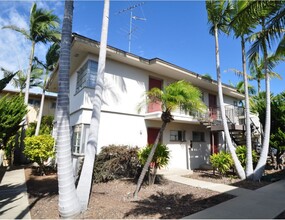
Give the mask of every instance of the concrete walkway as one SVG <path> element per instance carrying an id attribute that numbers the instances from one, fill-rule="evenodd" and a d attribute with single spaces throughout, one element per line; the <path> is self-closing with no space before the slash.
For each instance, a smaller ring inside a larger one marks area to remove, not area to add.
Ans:
<path id="1" fill-rule="evenodd" d="M 25 175 L 24 170 L 22 167 L 21 169 L 11 170 L 6 172 L 0 184 L 0 219 L 31 219 L 31 215 L 30 215 L 28 198 L 27 193 L 27 189 L 25 181 Z"/>
<path id="2" fill-rule="evenodd" d="M 190 171 L 173 170 L 175 171 L 161 170 L 159 173 L 164 175 L 168 179 L 180 183 L 192 186 L 197 187 L 203 188 L 223 193 L 227 193 L 238 197 L 227 201 L 189 216 L 184 217 L 184 219 L 273 219 L 285 210 L 285 180 L 281 180 L 268 185 L 253 191 L 232 186 L 222 184 L 218 184 L 187 178 L 181 176 L 191 174 Z"/>

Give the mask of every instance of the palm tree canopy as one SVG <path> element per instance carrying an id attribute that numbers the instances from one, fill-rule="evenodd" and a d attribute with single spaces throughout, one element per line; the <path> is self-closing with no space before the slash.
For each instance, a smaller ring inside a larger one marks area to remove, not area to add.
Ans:
<path id="1" fill-rule="evenodd" d="M 226 33 L 228 33 L 228 25 L 230 21 L 230 16 L 232 12 L 233 8 L 233 6 L 230 1 L 223 0 L 217 1 L 219 0 L 207 0 L 206 3 L 206 7 L 208 14 L 208 20 L 210 25 L 213 25 L 210 28 L 210 34 L 214 35 L 214 28 L 217 27 L 217 29 L 222 31 Z"/>
<path id="2" fill-rule="evenodd" d="M 207 108 L 201 99 L 201 94 L 200 90 L 184 80 L 179 80 L 181 81 L 174 82 L 163 88 L 165 89 L 162 90 L 158 88 L 154 88 L 146 92 L 147 103 L 161 103 L 162 108 L 164 112 L 171 112 L 178 108 L 180 108 L 188 112 L 192 110 L 203 111 Z"/>
<path id="3" fill-rule="evenodd" d="M 36 43 L 39 42 L 46 43 L 52 41 L 59 41 L 60 39 L 60 31 L 58 30 L 59 26 L 59 17 L 51 13 L 53 12 L 42 9 L 37 9 L 37 7 L 36 3 L 33 3 L 30 13 L 29 30 L 17 27 L 16 25 L 10 25 L 1 27 L 3 28 L 7 28 L 19 32 L 25 36 L 25 37 L 31 41 Z"/>

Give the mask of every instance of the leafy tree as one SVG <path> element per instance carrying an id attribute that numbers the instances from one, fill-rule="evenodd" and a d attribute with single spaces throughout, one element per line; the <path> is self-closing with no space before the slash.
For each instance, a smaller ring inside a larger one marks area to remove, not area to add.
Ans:
<path id="1" fill-rule="evenodd" d="M 57 115 L 56 122 L 57 120 L 57 135 L 56 139 L 57 163 L 58 177 L 59 199 L 59 213 L 62 218 L 71 218 L 77 216 L 81 211 L 81 207 L 76 191 L 75 187 L 75 183 L 73 175 L 73 170 L 71 154 L 70 120 L 69 115 L 69 84 L 70 62 L 70 56 L 71 38 L 72 30 L 73 8 L 73 0 L 65 0 L 64 16 L 63 20 L 62 31 L 62 36 L 60 48 L 59 68 L 58 81 Z"/>
<path id="2" fill-rule="evenodd" d="M 149 154 L 146 162 L 141 173 L 137 183 L 136 189 L 134 193 L 134 198 L 136 198 L 147 171 L 149 167 L 155 152 L 158 145 L 159 140 L 162 134 L 165 129 L 167 124 L 174 120 L 172 113 L 175 109 L 180 108 L 188 113 L 192 110 L 197 111 L 202 111 L 206 109 L 204 104 L 201 99 L 201 94 L 200 90 L 190 84 L 190 83 L 183 80 L 179 80 L 181 81 L 174 82 L 166 86 L 162 90 L 158 88 L 153 88 L 145 93 L 146 98 L 148 102 L 143 101 L 143 102 L 139 104 L 139 112 L 143 105 L 147 103 L 157 103 L 161 105 L 162 113 L 161 115 L 162 125 L 159 132 L 157 137 Z"/>
<path id="3" fill-rule="evenodd" d="M 225 134 L 226 141 L 227 143 L 234 162 L 237 173 L 240 179 L 245 179 L 245 173 L 237 157 L 230 135 L 227 121 L 225 113 L 224 100 L 223 98 L 222 85 L 220 67 L 219 41 L 219 31 L 228 32 L 228 27 L 233 9 L 232 5 L 229 1 L 223 0 L 218 1 L 216 0 L 206 0 L 206 8 L 208 16 L 208 22 L 211 26 L 210 30 L 210 34 L 214 35 L 215 41 L 216 66 L 218 89 L 219 100 L 222 122 Z"/>
<path id="4" fill-rule="evenodd" d="M 25 104 L 28 104 L 29 92 L 31 75 L 35 49 L 36 44 L 42 42 L 40 43 L 54 42 L 60 40 L 60 34 L 58 30 L 59 24 L 59 18 L 50 11 L 42 9 L 38 9 L 36 3 L 33 3 L 30 13 L 29 28 L 28 30 L 20 28 L 15 25 L 11 25 L 3 26 L 2 28 L 10 29 L 20 33 L 31 42 L 32 46 L 29 61 L 29 69 L 27 75 L 25 90 Z"/>
<path id="5" fill-rule="evenodd" d="M 39 171 L 40 175 L 45 175 L 45 168 L 44 170 L 45 165 L 44 162 L 45 162 L 51 157 L 53 158 L 55 154 L 54 149 L 54 140 L 52 136 L 50 135 L 40 135 L 38 136 L 26 137 L 24 141 L 25 145 L 24 153 L 30 160 L 38 163 L 39 165 Z"/>
<path id="6" fill-rule="evenodd" d="M 102 101 L 102 95 L 104 84 L 104 78 L 106 61 L 107 43 L 108 30 L 109 20 L 109 14 L 110 0 L 104 0 L 104 5 L 102 23 L 101 37 L 99 57 L 98 64 L 98 68 L 95 89 L 94 97 L 92 100 L 92 106 L 93 104 L 90 126 L 89 134 L 87 144 L 85 151 L 85 156 L 81 173 L 77 188 L 78 195 L 84 212 L 87 208 L 88 204 L 91 190 L 92 178 L 92 172 L 94 164 L 95 157 L 97 149 L 98 139 L 98 134 L 100 122 L 100 117 Z"/>
<path id="7" fill-rule="evenodd" d="M 168 147 L 166 145 L 162 144 L 158 144 L 157 147 L 157 148 L 154 154 L 148 170 L 149 177 L 148 179 L 149 185 L 151 185 L 155 183 L 156 173 L 157 175 L 157 169 L 159 169 L 169 164 L 170 154 Z M 147 161 L 147 159 L 153 146 L 152 144 L 147 146 L 146 147 L 141 149 L 138 153 L 138 157 L 141 164 L 144 165 Z"/>
<path id="8" fill-rule="evenodd" d="M 5 148 L 9 147 L 7 145 L 9 138 L 15 135 L 21 126 L 21 122 L 23 121 L 23 118 L 26 114 L 28 112 L 27 107 L 24 103 L 23 97 L 19 96 L 8 97 L 8 94 L 0 99 L 0 139 L 4 147 Z M 13 155 L 12 154 L 13 149 L 10 149 L 10 151 L 9 155 Z"/>

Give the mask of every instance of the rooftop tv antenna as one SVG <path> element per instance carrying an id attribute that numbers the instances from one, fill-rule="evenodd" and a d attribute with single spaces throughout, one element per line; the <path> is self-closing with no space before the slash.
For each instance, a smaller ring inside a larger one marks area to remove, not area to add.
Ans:
<path id="1" fill-rule="evenodd" d="M 133 23 L 133 20 L 137 20 L 146 21 L 146 18 L 143 18 L 133 15 L 133 9 L 134 9 L 143 5 L 144 3 L 145 2 L 140 2 L 142 3 L 139 3 L 135 5 L 133 5 L 129 7 L 118 12 L 117 14 L 120 14 L 127 11 L 130 11 L 130 23 L 128 37 L 128 51 L 130 54 L 131 48 L 132 33 L 134 32 L 132 25 Z"/>

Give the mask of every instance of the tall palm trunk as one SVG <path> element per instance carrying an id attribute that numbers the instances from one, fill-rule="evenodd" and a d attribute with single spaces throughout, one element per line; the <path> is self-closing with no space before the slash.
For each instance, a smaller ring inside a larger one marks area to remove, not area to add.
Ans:
<path id="1" fill-rule="evenodd" d="M 250 179 L 252 178 L 253 171 L 252 152 L 251 132 L 251 128 L 250 123 L 251 125 L 250 117 L 249 100 L 248 83 L 248 79 L 246 71 L 246 60 L 245 43 L 244 36 L 241 36 L 242 57 L 243 73 L 244 82 L 245 100 L 245 109 L 246 129 L 246 144 L 247 148 L 246 159 L 246 177 Z"/>
<path id="2" fill-rule="evenodd" d="M 163 123 L 158 134 L 149 154 L 146 162 L 141 173 L 137 183 L 136 189 L 133 195 L 133 196 L 136 200 L 138 197 L 138 193 L 140 189 L 143 182 L 145 176 L 147 172 L 153 157 L 155 152 L 158 145 L 158 143 L 168 122 L 164 121 L 163 122 Z"/>
<path id="3" fill-rule="evenodd" d="M 36 44 L 35 41 L 32 41 L 32 45 L 30 57 L 29 64 L 29 69 L 27 75 L 26 83 L 25 92 L 25 104 L 28 104 L 29 95 L 30 81 L 32 69 L 32 65 L 34 57 L 35 45 Z"/>
<path id="4" fill-rule="evenodd" d="M 106 58 L 107 38 L 108 33 L 109 15 L 109 11 L 110 1 L 106 0 L 104 2 L 104 7 L 102 27 L 101 37 L 99 58 L 96 84 L 95 89 L 95 93 L 94 97 L 92 101 L 93 107 L 91 120 L 90 124 L 89 135 L 85 152 L 85 156 L 81 173 L 77 188 L 79 199 L 82 206 L 83 210 L 86 210 L 88 205 L 91 190 L 93 169 L 95 158 L 97 152 L 98 138 L 98 134 L 100 122 L 100 118 L 102 101 L 102 95 L 104 84 L 104 78 Z"/>
<path id="5" fill-rule="evenodd" d="M 56 141 L 57 151 L 58 184 L 59 192 L 59 212 L 61 217 L 66 218 L 71 218 L 79 214 L 81 209 L 79 201 L 76 192 L 74 179 L 72 166 L 71 149 L 70 127 L 69 108 L 69 82 L 70 60 L 71 35 L 72 29 L 73 7 L 73 0 L 66 0 L 62 30 L 62 35 L 60 55 L 59 66 L 58 95 L 57 112 L 57 137 Z"/>
<path id="6" fill-rule="evenodd" d="M 214 28 L 215 44 L 216 64 L 216 66 L 218 87 L 218 91 L 220 108 L 225 135 L 228 146 L 234 162 L 237 173 L 240 179 L 245 179 L 245 173 L 241 164 L 236 155 L 234 146 L 233 146 L 229 131 L 229 130 L 225 113 L 225 109 L 224 105 L 223 96 L 222 85 L 221 81 L 220 64 L 219 49 L 218 32 L 218 28 L 216 23 Z"/>
<path id="7" fill-rule="evenodd" d="M 35 134 L 35 136 L 38 136 L 39 134 L 41 123 L 42 116 L 43 114 L 43 110 L 45 98 L 45 94 L 46 90 L 45 89 L 46 79 L 45 82 L 43 86 L 44 86 L 42 92 L 41 101 L 40 106 L 39 113 L 37 121 L 36 129 Z"/>
<path id="8" fill-rule="evenodd" d="M 264 38 L 262 43 L 263 45 L 264 65 L 265 74 L 266 90 L 266 112 L 265 121 L 264 136 L 262 148 L 259 160 L 257 165 L 254 171 L 254 180 L 260 180 L 264 171 L 267 159 L 269 147 L 270 134 L 271 118 L 271 112 L 270 83 L 270 78 L 268 68 L 268 54 L 265 40 Z M 265 30 L 264 20 L 263 19 L 262 25 L 262 29 Z"/>

